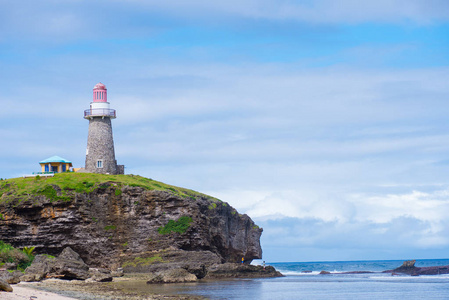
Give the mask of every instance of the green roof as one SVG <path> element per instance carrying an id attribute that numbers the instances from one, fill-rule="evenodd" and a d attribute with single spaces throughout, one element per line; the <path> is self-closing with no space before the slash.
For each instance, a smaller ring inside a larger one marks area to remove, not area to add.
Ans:
<path id="1" fill-rule="evenodd" d="M 40 164 L 45 163 L 59 162 L 66 163 L 72 163 L 72 162 L 58 156 L 53 156 L 51 157 L 39 162 Z"/>

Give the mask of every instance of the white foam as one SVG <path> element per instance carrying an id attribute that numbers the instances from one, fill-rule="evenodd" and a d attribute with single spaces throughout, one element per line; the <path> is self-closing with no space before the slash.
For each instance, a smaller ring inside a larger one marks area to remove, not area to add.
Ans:
<path id="1" fill-rule="evenodd" d="M 290 276 L 300 276 L 315 275 L 319 275 L 320 272 L 318 271 L 307 272 L 297 271 L 287 271 L 279 270 L 283 275 Z"/>

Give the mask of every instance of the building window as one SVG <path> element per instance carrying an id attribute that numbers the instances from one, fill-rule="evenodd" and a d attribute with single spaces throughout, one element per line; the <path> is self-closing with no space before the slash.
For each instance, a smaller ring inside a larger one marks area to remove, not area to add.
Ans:
<path id="1" fill-rule="evenodd" d="M 103 168 L 103 160 L 97 160 L 96 167 L 99 168 Z"/>

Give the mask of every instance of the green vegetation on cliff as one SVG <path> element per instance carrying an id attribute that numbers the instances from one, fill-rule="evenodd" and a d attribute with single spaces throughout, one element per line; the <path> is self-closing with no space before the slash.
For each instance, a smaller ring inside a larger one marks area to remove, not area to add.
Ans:
<path id="1" fill-rule="evenodd" d="M 158 228 L 158 233 L 164 235 L 174 232 L 182 234 L 185 233 L 190 226 L 191 221 L 192 223 L 192 218 L 187 216 L 181 216 L 177 221 L 171 220 L 169 220 L 167 224 L 165 226 Z"/>
<path id="2" fill-rule="evenodd" d="M 0 203 L 15 200 L 21 201 L 29 199 L 31 196 L 40 195 L 44 196 L 52 201 L 70 201 L 74 197 L 70 197 L 75 193 L 90 193 L 97 189 L 106 189 L 112 186 L 115 190 L 114 193 L 117 197 L 121 195 L 121 189 L 126 186 L 137 187 L 141 187 L 148 190 L 155 190 L 166 191 L 185 198 L 206 197 L 214 201 L 219 201 L 219 200 L 195 191 L 170 185 L 140 176 L 132 175 L 109 175 L 89 173 L 61 173 L 51 177 L 19 178 L 8 179 L 0 181 Z"/>
<path id="3" fill-rule="evenodd" d="M 12 246 L 11 245 L 0 240 L 0 267 L 6 263 L 12 263 L 16 264 L 18 269 L 23 271 L 25 269 L 30 265 L 34 258 L 33 251 L 35 247 L 26 247 L 22 250 L 17 249 Z"/>
<path id="4" fill-rule="evenodd" d="M 160 254 L 156 254 L 156 255 L 149 257 L 141 258 L 143 257 L 136 257 L 128 260 L 122 264 L 122 268 L 132 266 L 130 267 L 146 266 L 154 263 L 161 262 L 159 263 L 164 263 L 167 261 L 164 261 Z"/>

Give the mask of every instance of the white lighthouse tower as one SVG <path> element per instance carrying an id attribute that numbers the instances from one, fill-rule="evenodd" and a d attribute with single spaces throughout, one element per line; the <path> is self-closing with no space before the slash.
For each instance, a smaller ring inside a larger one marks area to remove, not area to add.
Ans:
<path id="1" fill-rule="evenodd" d="M 118 165 L 115 156 L 113 137 L 111 119 L 116 118 L 116 112 L 114 109 L 110 109 L 110 105 L 107 101 L 107 90 L 105 85 L 100 82 L 93 89 L 93 101 L 90 105 L 90 109 L 84 110 L 84 118 L 89 120 L 88 139 L 86 153 L 85 170 L 92 173 L 113 174 L 124 174 L 124 165 Z"/>

